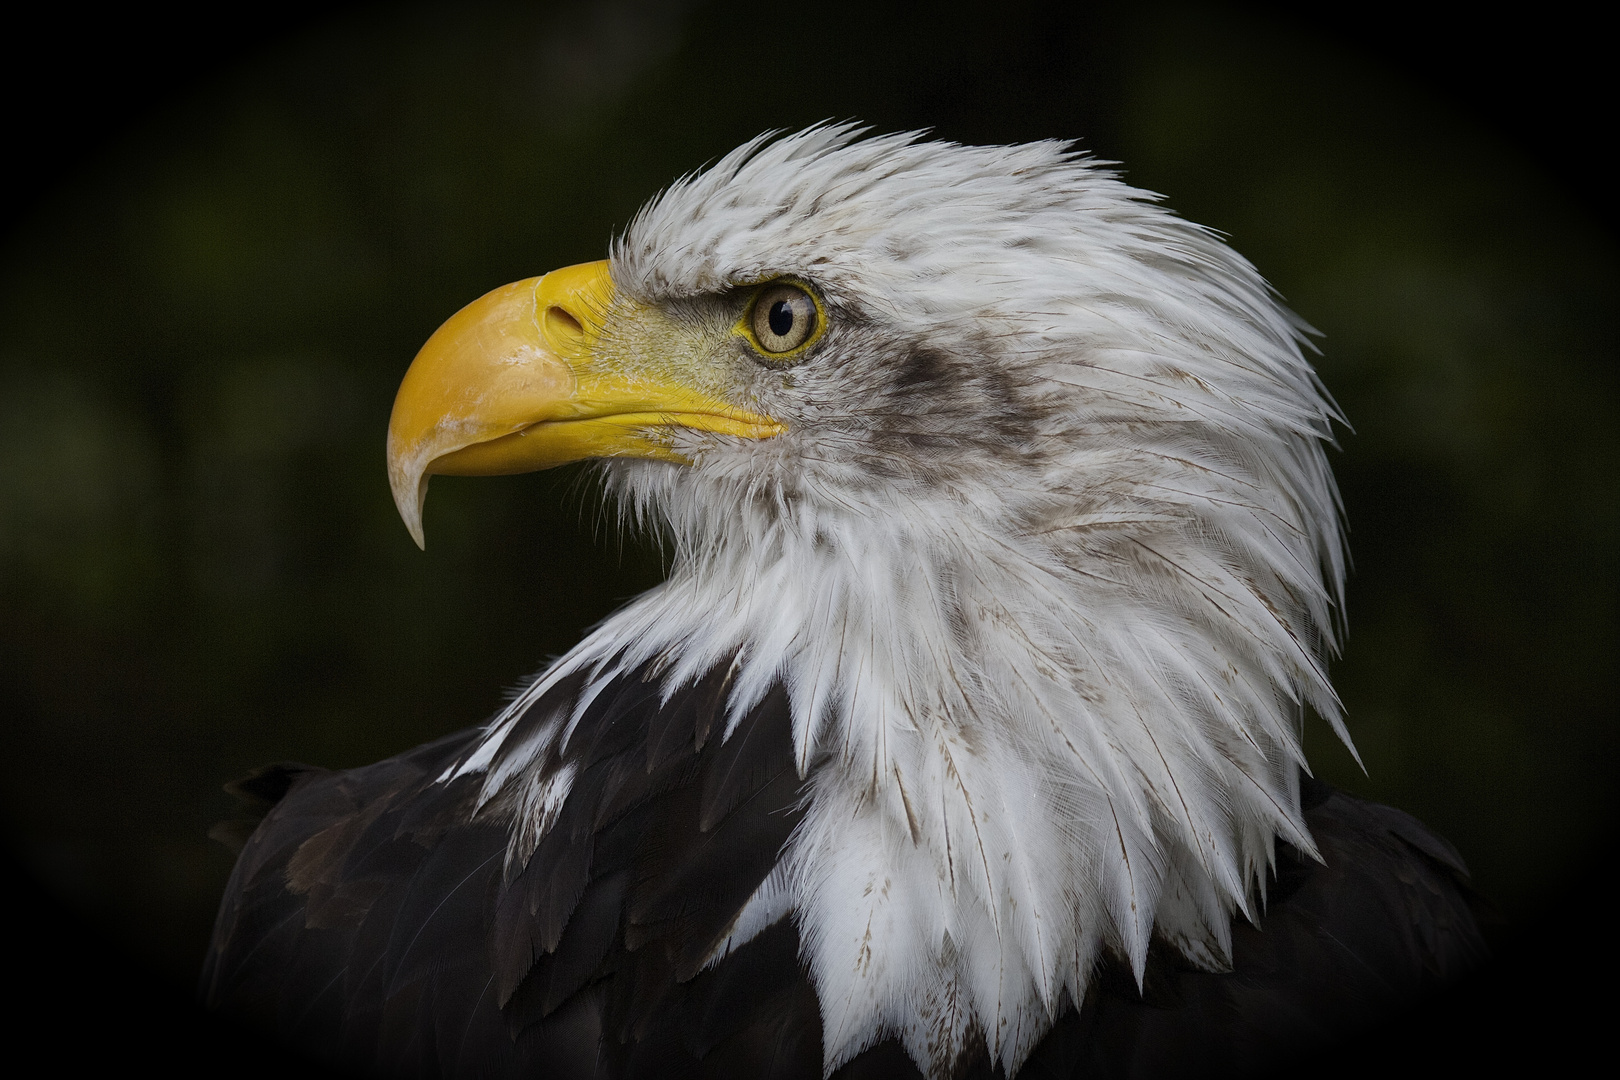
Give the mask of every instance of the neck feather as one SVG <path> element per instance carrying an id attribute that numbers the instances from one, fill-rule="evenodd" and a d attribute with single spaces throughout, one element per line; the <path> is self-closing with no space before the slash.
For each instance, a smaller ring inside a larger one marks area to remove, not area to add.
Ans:
<path id="1" fill-rule="evenodd" d="M 910 498 L 902 513 L 737 497 L 722 521 L 706 521 L 712 501 L 663 492 L 677 541 L 671 578 L 609 619 L 514 702 L 459 772 L 487 769 L 486 798 L 542 759 L 545 743 L 569 738 L 569 715 L 528 737 L 531 750 L 503 745 L 516 717 L 563 679 L 583 679 L 582 701 L 617 674 L 662 657 L 666 697 L 721 664 L 732 665 L 728 732 L 779 681 L 791 696 L 794 749 L 809 801 L 806 816 L 721 954 L 785 913 L 795 917 L 823 1011 L 826 1067 L 830 1070 L 882 1037 L 897 1034 L 926 1073 L 942 1075 L 981 1037 L 1010 1074 L 1039 1040 L 1066 999 L 1078 1003 L 1105 950 L 1123 958 L 1140 977 L 1154 933 L 1198 964 L 1219 970 L 1229 962 L 1232 913 L 1253 913 L 1279 836 L 1314 856 L 1298 803 L 1302 699 L 1337 717 L 1315 652 L 1296 628 L 1311 621 L 1268 596 L 1267 576 L 1231 557 L 1232 547 L 1172 517 L 1148 529 L 1140 520 L 1041 530 L 998 528 L 951 496 Z M 536 778 L 513 844 L 531 849 L 568 792 L 568 776 Z"/>

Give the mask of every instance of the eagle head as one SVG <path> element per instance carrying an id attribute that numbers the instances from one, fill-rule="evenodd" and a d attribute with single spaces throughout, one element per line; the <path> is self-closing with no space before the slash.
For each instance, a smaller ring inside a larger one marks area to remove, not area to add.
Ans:
<path id="1" fill-rule="evenodd" d="M 979 148 L 833 125 L 751 142 L 652 199 L 611 246 L 610 258 L 497 289 L 451 318 L 424 347 L 402 383 L 389 430 L 390 477 L 400 510 L 418 543 L 428 475 L 519 472 L 592 457 L 631 516 L 666 531 L 674 551 L 668 580 L 612 616 L 498 716 L 456 774 L 485 772 L 484 799 L 506 792 L 520 804 L 511 857 L 526 859 L 569 791 L 571 774 L 542 769 L 544 746 L 569 737 L 569 712 L 507 744 L 515 719 L 566 675 L 594 684 L 661 657 L 667 693 L 728 664 L 732 726 L 775 685 L 785 686 L 807 813 L 715 958 L 781 917 L 793 917 L 822 1009 L 827 1069 L 892 1034 L 929 1073 L 942 1074 L 979 1038 L 1011 1074 L 1107 952 L 1141 972 L 1154 935 L 1207 969 L 1229 963 L 1231 914 L 1254 912 L 1279 838 L 1314 852 L 1300 809 L 1301 717 L 1308 702 L 1346 738 L 1323 664 L 1333 648 L 1344 566 L 1338 496 L 1323 450 L 1338 414 L 1304 354 L 1308 329 L 1230 247 L 1062 142 Z"/>

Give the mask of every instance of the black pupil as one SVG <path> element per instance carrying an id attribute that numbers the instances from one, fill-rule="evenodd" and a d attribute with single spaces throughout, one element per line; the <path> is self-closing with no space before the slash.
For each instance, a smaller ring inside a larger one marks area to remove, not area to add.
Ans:
<path id="1" fill-rule="evenodd" d="M 779 300 L 770 306 L 768 313 L 768 324 L 772 333 L 779 337 L 786 337 L 793 327 L 795 319 L 793 305 L 787 300 Z"/>

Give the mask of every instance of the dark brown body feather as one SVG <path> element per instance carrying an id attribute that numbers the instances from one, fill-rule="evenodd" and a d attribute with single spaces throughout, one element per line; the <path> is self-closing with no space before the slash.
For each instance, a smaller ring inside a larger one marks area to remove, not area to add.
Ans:
<path id="1" fill-rule="evenodd" d="M 820 1077 L 822 1055 L 818 1001 L 798 957 L 798 930 L 787 918 L 710 967 L 703 964 L 771 867 L 802 813 L 785 694 L 778 687 L 724 741 L 724 680 L 711 676 L 660 705 L 655 676 L 642 671 L 621 678 L 589 706 L 563 756 L 580 770 L 560 816 L 526 865 L 506 868 L 509 824 L 498 808 L 474 813 L 481 776 L 435 782 L 478 733 L 467 731 L 369 767 L 339 773 L 290 765 L 261 772 L 241 789 L 272 807 L 247 842 L 226 891 L 202 981 L 208 1006 L 264 1028 L 292 1048 L 339 1067 L 397 1076 Z M 1317 865 L 1283 844 L 1262 927 L 1234 924 L 1234 971 L 1222 975 L 1195 970 L 1155 947 L 1142 993 L 1123 968 L 1105 967 L 1081 1009 L 1068 1008 L 1019 1074 L 1023 1077 L 1206 1075 L 1263 1068 L 1300 1046 L 1332 1039 L 1389 1015 L 1482 963 L 1485 953 L 1460 857 L 1410 816 L 1306 781 L 1306 817 L 1327 864 Z M 915 1067 L 892 1040 L 868 1051 L 840 1070 L 839 1077 L 915 1076 Z M 966 1063 L 967 1073 L 993 1075 L 984 1059 Z"/>

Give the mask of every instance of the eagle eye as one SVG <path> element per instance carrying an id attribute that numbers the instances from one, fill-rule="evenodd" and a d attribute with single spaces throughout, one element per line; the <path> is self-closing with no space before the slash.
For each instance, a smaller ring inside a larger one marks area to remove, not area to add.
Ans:
<path id="1" fill-rule="evenodd" d="M 772 359 L 781 359 L 804 348 L 821 333 L 823 318 L 820 306 L 808 289 L 786 282 L 775 282 L 765 286 L 756 294 L 745 322 L 750 337 L 760 352 Z"/>

